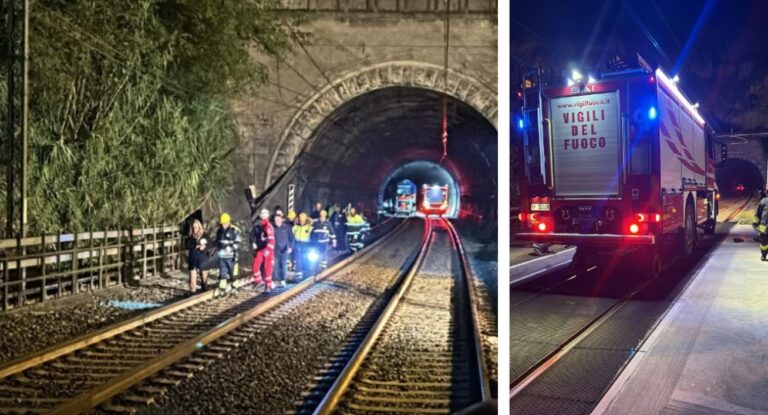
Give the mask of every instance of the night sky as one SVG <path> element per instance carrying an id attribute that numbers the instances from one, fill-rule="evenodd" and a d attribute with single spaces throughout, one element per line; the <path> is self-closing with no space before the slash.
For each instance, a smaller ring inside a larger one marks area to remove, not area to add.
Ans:
<path id="1" fill-rule="evenodd" d="M 541 62 L 550 69 L 551 78 L 563 82 L 571 67 L 580 68 L 583 73 L 598 73 L 606 69 L 608 58 L 615 55 L 630 56 L 637 52 L 652 64 L 658 64 L 670 74 L 679 66 L 682 88 L 692 100 L 700 102 L 702 112 L 713 127 L 720 131 L 751 132 L 768 130 L 768 1 L 693 0 L 689 1 L 633 0 L 583 1 L 567 0 L 536 0 L 514 3 L 511 19 L 511 50 L 512 86 L 519 82 L 519 67 L 526 65 L 535 65 Z M 687 53 L 682 53 L 693 32 L 698 32 Z M 700 30 L 693 30 L 702 14 Z"/>

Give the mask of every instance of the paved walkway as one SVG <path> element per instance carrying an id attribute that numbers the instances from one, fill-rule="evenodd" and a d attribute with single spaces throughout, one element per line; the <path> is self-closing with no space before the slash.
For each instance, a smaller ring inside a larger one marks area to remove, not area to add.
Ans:
<path id="1" fill-rule="evenodd" d="M 768 263 L 759 261 L 759 246 L 752 239 L 756 234 L 749 225 L 737 225 L 700 268 L 688 286 L 599 404 L 592 414 L 768 414 Z M 744 242 L 735 242 L 737 237 Z"/>

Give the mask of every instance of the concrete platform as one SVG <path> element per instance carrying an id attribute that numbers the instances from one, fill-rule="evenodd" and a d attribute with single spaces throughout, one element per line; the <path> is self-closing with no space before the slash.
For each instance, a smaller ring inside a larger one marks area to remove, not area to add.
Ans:
<path id="1" fill-rule="evenodd" d="M 571 248 L 560 245 L 554 245 L 549 248 L 554 253 L 539 257 L 531 256 L 532 248 L 528 247 L 521 249 L 510 249 L 510 260 L 511 264 L 509 269 L 510 275 L 510 287 L 514 287 L 537 278 L 542 275 L 567 267 L 570 263 L 575 252 L 575 248 Z"/>
<path id="2" fill-rule="evenodd" d="M 760 262 L 758 244 L 752 239 L 756 234 L 749 225 L 737 225 L 698 270 L 675 304 L 664 317 L 592 413 L 597 414 L 768 414 L 768 262 Z M 740 238 L 744 242 L 735 242 L 734 238 Z"/>

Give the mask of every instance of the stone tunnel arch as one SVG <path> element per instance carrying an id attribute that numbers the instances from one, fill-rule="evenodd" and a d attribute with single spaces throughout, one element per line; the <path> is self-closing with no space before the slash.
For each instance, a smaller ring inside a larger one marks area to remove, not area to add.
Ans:
<path id="1" fill-rule="evenodd" d="M 298 109 L 281 135 L 276 149 L 272 156 L 267 170 L 264 187 L 269 188 L 275 179 L 288 170 L 304 149 L 310 144 L 314 133 L 324 120 L 345 103 L 370 92 L 391 87 L 401 87 L 420 88 L 444 94 L 464 103 L 480 113 L 496 129 L 498 107 L 496 94 L 491 87 L 474 78 L 449 69 L 446 80 L 444 68 L 438 65 L 420 62 L 404 61 L 397 61 L 377 64 L 348 72 L 321 88 Z"/>
<path id="2" fill-rule="evenodd" d="M 750 160 L 738 157 L 730 157 L 716 166 L 716 180 L 720 193 L 727 197 L 736 195 L 743 192 L 748 194 L 766 186 L 765 178 L 762 170 L 755 160 Z M 743 185 L 745 190 L 741 191 L 735 190 L 737 185 Z"/>

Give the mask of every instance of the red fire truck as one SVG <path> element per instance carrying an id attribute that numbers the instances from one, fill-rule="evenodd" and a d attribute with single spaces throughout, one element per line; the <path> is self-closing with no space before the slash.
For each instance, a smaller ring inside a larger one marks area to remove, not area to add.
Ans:
<path id="1" fill-rule="evenodd" d="M 518 150 L 522 158 L 520 177 L 520 216 L 523 231 L 515 236 L 519 239 L 577 246 L 573 264 L 582 265 L 590 260 L 599 263 L 634 250 L 634 255 L 626 257 L 654 278 L 679 255 L 689 255 L 697 243 L 699 227 L 709 234 L 714 233 L 717 211 L 717 195 L 713 157 L 713 132 L 672 79 L 659 69 L 654 70 L 645 64 L 642 68 L 604 75 L 599 79 L 569 81 L 569 86 L 536 91 L 523 108 L 522 116 L 515 119 L 522 136 Z"/>

